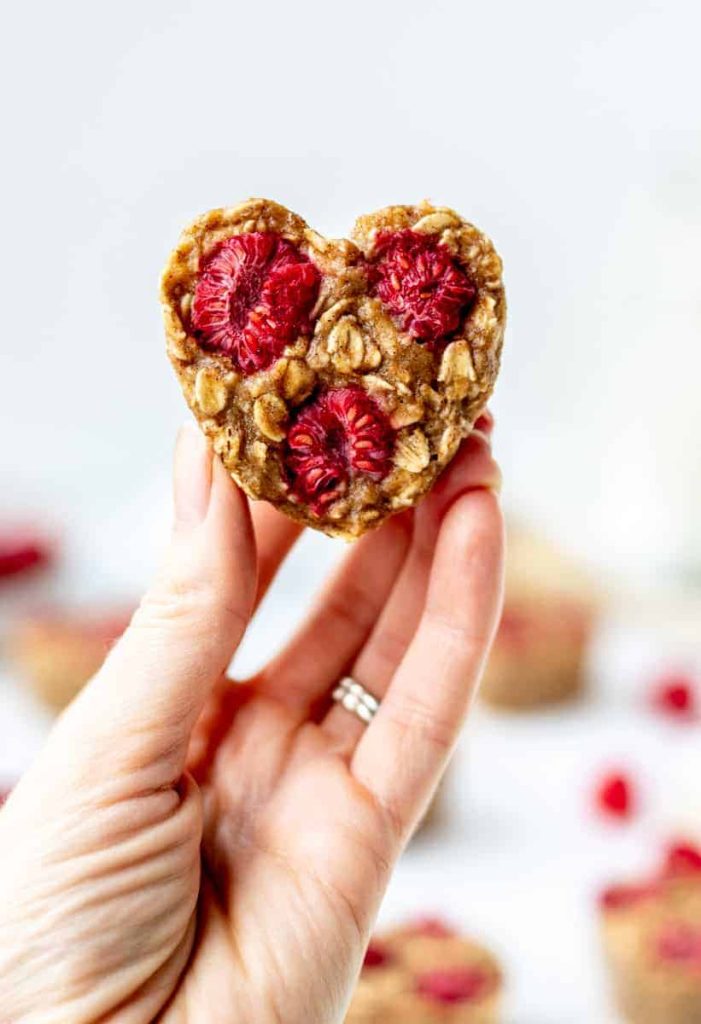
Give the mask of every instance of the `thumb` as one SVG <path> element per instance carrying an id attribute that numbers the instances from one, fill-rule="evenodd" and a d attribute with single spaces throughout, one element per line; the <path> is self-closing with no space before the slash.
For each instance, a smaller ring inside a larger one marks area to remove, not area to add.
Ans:
<path id="1" fill-rule="evenodd" d="M 174 481 L 175 525 L 165 565 L 133 617 L 127 631 L 108 656 L 102 668 L 65 713 L 52 738 L 66 749 L 67 733 L 79 740 L 79 748 L 93 765 L 105 755 L 112 768 L 160 765 L 177 778 L 182 770 L 190 732 L 214 684 L 225 671 L 248 625 L 256 589 L 256 560 L 254 539 L 247 501 L 208 446 L 205 438 L 193 424 L 182 427 L 176 446 Z"/>

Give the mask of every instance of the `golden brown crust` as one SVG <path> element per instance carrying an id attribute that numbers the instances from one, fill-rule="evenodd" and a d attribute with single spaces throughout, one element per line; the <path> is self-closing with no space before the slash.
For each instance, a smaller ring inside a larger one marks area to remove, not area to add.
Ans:
<path id="1" fill-rule="evenodd" d="M 391 207 L 357 219 L 352 240 L 325 240 L 295 214 L 267 199 L 251 199 L 236 207 L 214 210 L 196 219 L 183 233 L 163 272 L 161 290 L 168 353 L 188 403 L 231 475 L 251 498 L 268 500 L 296 520 L 335 536 L 355 538 L 393 514 L 418 502 L 453 456 L 492 393 L 499 366 L 506 312 L 500 260 L 488 238 L 449 209 L 429 205 Z M 201 350 L 194 337 L 189 313 L 202 260 L 225 238 L 252 231 L 274 232 L 293 243 L 321 272 L 320 293 L 312 314 L 312 335 L 297 338 L 270 367 L 245 378 L 226 355 Z M 318 388 L 359 386 L 375 399 L 396 431 L 391 472 L 380 482 L 358 475 L 321 518 L 292 498 L 281 458 L 287 426 L 298 407 Z M 369 294 L 366 270 L 378 231 L 407 229 L 434 234 L 464 269 L 478 293 L 459 333 L 435 352 L 400 331 L 378 299 Z"/>

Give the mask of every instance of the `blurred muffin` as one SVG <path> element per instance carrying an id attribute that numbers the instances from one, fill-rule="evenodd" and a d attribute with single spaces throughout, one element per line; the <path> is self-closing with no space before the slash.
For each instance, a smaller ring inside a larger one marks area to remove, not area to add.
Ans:
<path id="1" fill-rule="evenodd" d="M 617 1007 L 628 1024 L 701 1024 L 701 850 L 687 842 L 669 848 L 664 864 L 655 876 L 623 885 L 611 886 L 600 895 L 600 910 L 605 954 Z"/>
<path id="2" fill-rule="evenodd" d="M 461 936 L 440 920 L 425 919 L 387 933 L 371 941 L 345 1024 L 496 1024 L 500 1019 L 500 1006 L 503 984 L 499 965 L 491 953 L 470 939 Z"/>
<path id="3" fill-rule="evenodd" d="M 131 615 L 122 608 L 98 611 L 62 611 L 26 616 L 15 624 L 7 638 L 7 653 L 16 673 L 39 698 L 56 710 L 63 708 L 77 693 L 84 684 L 101 666 L 111 646 L 126 628 Z"/>
<path id="4" fill-rule="evenodd" d="M 596 600 L 591 582 L 585 572 L 544 539 L 522 530 L 511 529 L 508 537 L 504 610 L 484 676 L 480 693 L 484 700 L 493 705 L 513 709 L 528 709 L 567 700 L 579 694 L 584 684 L 584 663 L 595 617 Z"/>

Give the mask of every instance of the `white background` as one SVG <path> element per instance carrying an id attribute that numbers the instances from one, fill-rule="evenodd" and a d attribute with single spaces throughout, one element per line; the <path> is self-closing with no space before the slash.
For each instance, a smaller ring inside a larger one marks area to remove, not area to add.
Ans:
<path id="1" fill-rule="evenodd" d="M 279 199 L 326 233 L 344 234 L 358 212 L 426 197 L 454 206 L 490 233 L 505 258 L 511 315 L 504 364 L 495 401 L 497 450 L 506 474 L 506 503 L 594 562 L 630 591 L 697 570 L 701 559 L 700 371 L 701 159 L 698 56 L 701 10 L 695 2 L 462 2 L 246 3 L 170 0 L 116 3 L 16 3 L 5 13 L 0 41 L 0 94 L 3 110 L 0 270 L 3 292 L 0 428 L 0 514 L 52 519 L 64 534 L 68 561 L 59 589 L 75 598 L 132 594 L 146 581 L 166 537 L 170 446 L 185 409 L 163 353 L 156 285 L 160 268 L 184 221 L 205 209 L 257 194 Z M 603 641 L 600 673 L 607 698 L 581 712 L 514 721 L 476 717 L 457 780 L 456 802 L 464 812 L 440 847 L 421 845 L 408 856 L 387 899 L 387 917 L 433 903 L 492 939 L 511 969 L 513 1018 L 519 1024 L 602 1024 L 606 1019 L 588 914 L 590 891 L 610 867 L 643 858 L 650 831 L 644 821 L 619 837 L 602 833 L 585 815 L 587 775 L 606 757 L 637 757 L 651 772 L 668 760 L 669 737 L 620 696 L 622 679 L 634 685 L 646 645 L 631 642 Z M 306 540 L 248 644 L 251 661 L 288 628 L 339 547 L 315 536 Z M 7 681 L 0 689 L 0 772 L 19 772 L 42 736 L 47 722 Z"/>

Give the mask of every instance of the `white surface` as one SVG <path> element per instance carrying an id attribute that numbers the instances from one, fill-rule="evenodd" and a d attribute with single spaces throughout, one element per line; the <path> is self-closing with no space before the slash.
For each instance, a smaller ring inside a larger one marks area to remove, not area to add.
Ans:
<path id="1" fill-rule="evenodd" d="M 0 268 L 4 286 L 0 426 L 3 500 L 16 499 L 39 478 L 78 470 L 102 487 L 116 508 L 168 461 L 174 429 L 185 413 L 173 378 L 164 363 L 156 286 L 160 268 L 184 221 L 204 209 L 255 194 L 276 196 L 328 233 L 344 233 L 359 212 L 428 195 L 457 207 L 492 234 L 505 258 L 511 315 L 505 362 L 495 402 L 508 501 L 602 563 L 645 577 L 690 555 L 701 561 L 701 461 L 692 444 L 701 431 L 698 267 L 701 263 L 700 6 L 693 0 L 594 0 L 582 6 L 547 0 L 470 3 L 462 0 L 259 3 L 230 0 L 128 0 L 113 6 L 82 0 L 12 4 L 0 40 L 0 94 L 4 104 Z M 83 502 L 95 501 L 95 486 L 84 489 Z"/>

